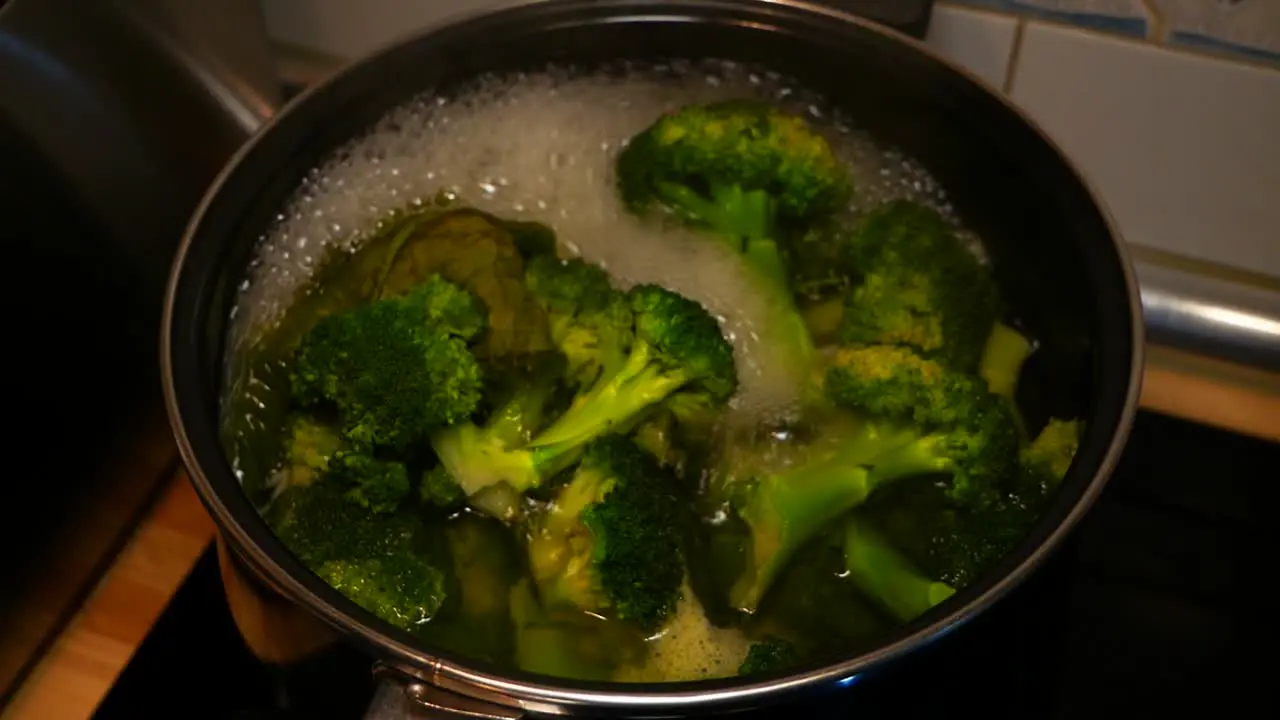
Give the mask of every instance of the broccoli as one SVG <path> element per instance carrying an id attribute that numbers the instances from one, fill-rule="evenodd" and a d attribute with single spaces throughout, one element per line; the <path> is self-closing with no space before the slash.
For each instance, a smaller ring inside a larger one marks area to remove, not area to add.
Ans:
<path id="1" fill-rule="evenodd" d="M 752 644 L 746 657 L 738 669 L 738 676 L 775 674 L 789 670 L 798 664 L 798 654 L 793 644 L 786 640 L 774 637 L 770 637 Z"/>
<path id="2" fill-rule="evenodd" d="M 908 622 L 953 595 L 956 590 L 947 584 L 930 579 L 865 520 L 854 515 L 845 522 L 844 550 L 846 566 L 850 578 L 864 594 L 900 621 Z"/>
<path id="3" fill-rule="evenodd" d="M 641 216 L 657 205 L 687 224 L 713 232 L 723 239 L 758 278 L 777 314 L 772 326 L 782 350 L 786 352 L 798 379 L 804 379 L 813 354 L 812 340 L 793 300 L 782 245 L 809 226 L 831 216 L 845 205 L 852 191 L 847 171 L 828 143 L 806 121 L 760 102 L 733 101 L 690 106 L 665 115 L 631 139 L 616 161 L 618 193 L 629 210 Z"/>
<path id="4" fill-rule="evenodd" d="M 635 427 L 647 412 L 678 393 L 694 394 L 717 408 L 722 406 L 737 389 L 737 376 L 732 347 L 722 335 L 716 320 L 697 302 L 657 286 L 645 284 L 634 287 L 628 293 L 634 318 L 634 337 L 625 359 L 613 372 L 603 374 L 590 386 L 575 396 L 568 409 L 530 442 L 529 447 L 536 453 L 554 456 L 580 448 L 593 439 L 610 432 L 625 432 Z"/>
<path id="5" fill-rule="evenodd" d="M 1011 489 L 985 507 L 963 507 L 947 511 L 940 530 L 934 538 L 930 550 L 932 561 L 939 569 L 938 576 L 953 587 L 963 587 L 971 582 L 1019 542 L 1036 522 L 1073 460 L 1082 428 L 1082 422 L 1051 419 L 1031 444 L 1021 450 Z"/>
<path id="6" fill-rule="evenodd" d="M 429 437 L 440 464 L 424 473 L 419 494 L 427 503 L 449 508 L 469 499 L 472 506 L 500 519 L 511 520 L 517 513 L 515 494 L 540 486 L 544 479 L 560 471 L 573 456 L 534 453 L 523 448 L 542 425 L 563 372 L 564 358 L 557 351 L 510 358 L 499 375 L 504 381 L 490 385 L 505 386 L 484 424 L 466 421 L 436 430 Z"/>
<path id="7" fill-rule="evenodd" d="M 625 624 L 595 617 L 572 608 L 545 608 L 539 603 L 534 586 L 526 579 L 518 582 L 509 593 L 510 613 L 515 632 L 516 663 L 521 670 L 555 677 L 594 681 L 609 681 L 618 667 L 641 660 L 646 651 L 644 638 Z"/>
<path id="8" fill-rule="evenodd" d="M 440 427 L 466 418 L 474 411 L 481 398 L 481 369 L 467 344 L 484 328 L 483 312 L 473 296 L 439 277 L 434 277 L 400 297 L 375 301 L 357 308 L 323 317 L 304 337 L 297 351 L 291 381 L 294 400 L 304 408 L 332 403 L 344 419 L 344 435 L 356 445 L 389 447 L 403 450 Z"/>
<path id="9" fill-rule="evenodd" d="M 1023 366 L 1037 347 L 1030 339 L 1002 322 L 996 322 L 986 342 L 980 361 L 978 374 L 986 383 L 990 391 L 1004 399 L 1013 416 L 1020 436 L 1026 440 L 1025 424 L 1017 405 L 1016 390 Z"/>
<path id="10" fill-rule="evenodd" d="M 475 507 L 508 520 L 514 517 L 513 498 L 503 487 L 523 493 L 576 463 L 586 445 L 601 435 L 630 432 L 669 399 L 680 395 L 679 407 L 701 407 L 693 397 L 719 408 L 736 389 L 737 380 L 731 345 L 724 339 L 714 318 L 698 303 L 653 285 L 640 285 L 619 296 L 628 302 L 632 321 L 631 340 L 620 360 L 600 364 L 594 382 L 580 386 L 566 410 L 557 414 L 547 410 L 559 379 L 568 379 L 575 385 L 581 376 L 566 376 L 562 355 L 549 356 L 563 362 L 538 362 L 516 383 L 510 401 L 493 413 L 485 426 L 464 422 L 433 432 L 431 439 L 442 469 L 433 470 L 423 483 L 424 498 L 444 506 L 457 501 L 458 494 L 449 490 L 450 478 Z"/>
<path id="11" fill-rule="evenodd" d="M 1001 306 L 998 289 L 987 267 L 954 235 L 946 221 L 931 208 L 901 199 L 874 209 L 861 218 L 851 237 L 849 252 L 860 279 L 849 293 L 838 334 L 842 345 L 903 345 L 963 373 L 975 369 Z"/>
<path id="12" fill-rule="evenodd" d="M 349 488 L 346 493 L 347 500 L 373 513 L 393 513 L 410 492 L 410 483 L 407 469 L 403 463 L 374 457 L 361 450 L 340 450 L 331 458 L 328 471 L 333 480 L 341 483 Z"/>
<path id="13" fill-rule="evenodd" d="M 658 628 L 679 600 L 684 568 L 682 557 L 680 507 L 675 493 L 674 478 L 631 440 L 617 434 L 591 442 L 570 481 L 560 490 L 546 511 L 534 520 L 529 543 L 530 566 L 547 605 L 569 605 L 584 611 L 625 621 L 647 631 Z"/>
<path id="14" fill-rule="evenodd" d="M 747 566 L 730 591 L 730 602 L 741 611 L 754 612 L 770 585 L 795 552 L 837 518 L 862 505 L 873 492 L 884 485 L 918 475 L 949 474 L 948 494 L 959 503 L 981 507 L 991 502 L 1014 467 L 1019 442 L 1006 408 L 975 381 L 918 357 L 905 348 L 876 346 L 843 350 L 831 361 L 826 388 L 833 402 L 842 407 L 866 413 L 870 416 L 855 433 L 778 472 L 752 474 L 727 482 L 726 494 L 736 515 L 748 526 L 751 541 Z"/>
<path id="15" fill-rule="evenodd" d="M 375 514 L 353 505 L 344 486 L 326 477 L 305 487 L 291 488 L 276 499 L 268 514 L 270 523 L 280 541 L 309 568 L 329 584 L 367 610 L 398 627 L 411 630 L 433 618 L 444 602 L 446 595 L 444 574 L 430 558 L 419 550 L 425 528 L 416 516 L 407 512 Z"/>
<path id="16" fill-rule="evenodd" d="M 305 487 L 327 472 L 332 457 L 346 446 L 336 429 L 305 414 L 295 414 L 290 422 L 285 448 L 285 456 L 282 468 L 285 487 Z"/>
<path id="17" fill-rule="evenodd" d="M 814 458 L 778 472 L 748 473 L 727 482 L 721 493 L 726 496 L 735 515 L 746 525 L 749 532 L 749 546 L 745 566 L 729 590 L 729 601 L 734 609 L 753 614 L 769 588 L 797 551 L 817 535 L 830 523 L 865 502 L 875 488 L 874 479 L 862 462 L 861 443 L 851 442 L 829 451 L 816 453 Z"/>
<path id="18" fill-rule="evenodd" d="M 625 295 L 614 288 L 608 275 L 603 269 L 578 259 L 562 260 L 552 256 L 542 256 L 530 261 L 526 271 L 526 282 L 530 291 L 548 315 L 552 340 L 568 359 L 567 373 L 576 385 L 590 385 L 603 373 L 613 372 L 622 364 L 632 340 L 633 320 L 630 306 Z"/>
<path id="19" fill-rule="evenodd" d="M 864 444 L 864 462 L 872 465 L 872 482 L 878 485 L 904 476 L 945 473 L 951 475 L 949 492 L 958 502 L 979 506 L 988 502 L 1013 470 L 1020 442 L 1009 408 L 974 379 L 951 371 L 934 361 L 925 360 L 903 348 L 874 346 L 841 350 L 828 371 L 827 388 L 833 401 L 843 407 L 871 414 L 871 425 L 881 438 Z"/>

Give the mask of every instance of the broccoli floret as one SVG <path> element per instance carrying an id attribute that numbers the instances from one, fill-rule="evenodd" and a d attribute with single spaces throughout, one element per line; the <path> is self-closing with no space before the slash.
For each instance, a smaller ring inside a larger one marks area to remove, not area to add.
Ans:
<path id="1" fill-rule="evenodd" d="M 303 407 L 332 402 L 342 414 L 345 435 L 357 445 L 376 445 L 402 449 L 427 436 L 433 430 L 466 418 L 474 411 L 481 398 L 481 369 L 467 345 L 484 327 L 484 314 L 473 296 L 436 276 L 401 297 L 377 301 L 323 318 L 305 336 L 297 352 L 292 378 L 293 397 Z"/>
<path id="2" fill-rule="evenodd" d="M 865 520 L 855 515 L 846 521 L 844 543 L 846 567 L 850 578 L 863 593 L 900 621 L 907 622 L 922 614 L 951 596 L 956 591 L 951 586 L 928 577 Z"/>
<path id="3" fill-rule="evenodd" d="M 346 497 L 353 503 L 374 513 L 386 513 L 395 511 L 410 491 L 409 475 L 404 464 L 397 461 L 380 459 L 359 450 L 340 450 L 331 458 L 329 472 L 334 480 L 348 487 Z"/>
<path id="4" fill-rule="evenodd" d="M 615 371 L 625 358 L 632 339 L 633 321 L 631 309 L 625 295 L 614 288 L 608 275 L 603 269 L 578 259 L 561 260 L 553 256 L 541 256 L 530 262 L 526 272 L 526 281 L 531 292 L 547 313 L 549 319 L 552 339 L 568 360 L 567 373 L 576 385 L 590 385 L 603 373 Z"/>
<path id="5" fill-rule="evenodd" d="M 979 506 L 989 501 L 1014 468 L 1019 442 L 1015 424 L 1007 406 L 971 377 L 952 372 L 936 362 L 925 360 L 904 348 L 874 347 L 841 350 L 828 371 L 827 387 L 832 400 L 845 408 L 870 413 L 875 431 L 885 437 L 885 442 L 865 443 L 866 463 L 871 464 L 875 484 L 915 475 L 943 473 L 951 474 L 950 494 L 960 502 Z"/>
<path id="6" fill-rule="evenodd" d="M 564 468 L 562 461 L 572 457 L 535 454 L 524 447 L 541 427 L 564 368 L 564 358 L 556 351 L 509 358 L 497 374 L 502 380 L 492 385 L 494 408 L 484 423 L 462 422 L 434 431 L 429 438 L 440 464 L 424 474 L 419 494 L 428 503 L 449 508 L 468 498 L 474 507 L 503 520 L 512 520 L 517 513 L 517 494 L 541 485 L 544 479 Z"/>
<path id="7" fill-rule="evenodd" d="M 995 501 L 984 507 L 962 507 L 948 512 L 941 530 L 934 539 L 931 548 L 934 563 L 939 567 L 941 579 L 955 587 L 967 585 L 1003 556 L 1022 539 L 1039 518 L 1045 506 L 1068 469 L 1074 457 L 1082 428 L 1082 422 L 1051 419 L 1034 441 L 1020 453 L 1012 487 Z"/>
<path id="8" fill-rule="evenodd" d="M 777 674 L 791 669 L 798 663 L 798 654 L 793 644 L 787 640 L 771 637 L 762 641 L 752 644 L 746 657 L 738 669 L 738 676 Z"/>
<path id="9" fill-rule="evenodd" d="M 1000 308 L 999 292 L 987 268 L 954 234 L 944 219 L 929 207 L 901 199 L 875 209 L 862 218 L 853 236 L 851 253 L 861 278 L 849 294 L 839 333 L 842 345 L 877 344 L 906 346 L 964 373 L 975 369 Z"/>
<path id="10" fill-rule="evenodd" d="M 851 191 L 848 174 L 828 143 L 804 119 L 755 101 L 733 101 L 685 107 L 662 117 L 632 139 L 616 160 L 618 188 L 625 205 L 639 215 L 659 206 L 692 226 L 707 229 L 721 237 L 758 277 L 761 292 L 769 293 L 769 304 L 776 314 L 769 328 L 800 382 L 804 381 L 813 351 L 812 341 L 794 303 L 781 246 L 805 228 L 832 215 L 846 203 Z"/>
<path id="11" fill-rule="evenodd" d="M 282 469 L 286 487 L 301 487 L 311 484 L 328 470 L 331 458 L 345 446 L 339 432 L 331 426 L 304 414 L 297 414 L 290 422 Z"/>
<path id="12" fill-rule="evenodd" d="M 417 517 L 407 512 L 374 514 L 353 504 L 342 484 L 326 478 L 306 487 L 291 488 L 277 499 L 267 515 L 275 532 L 284 545 L 320 577 L 348 597 L 379 617 L 401 628 L 411 629 L 431 619 L 443 604 L 446 596 L 444 575 L 433 562 L 415 548 L 424 529 Z"/>
<path id="13" fill-rule="evenodd" d="M 674 478 L 631 440 L 617 434 L 591 442 L 569 483 L 560 490 L 544 514 L 536 520 L 530 534 L 529 554 L 532 571 L 547 604 L 566 604 L 588 612 L 625 620 L 647 631 L 658 627 L 679 601 L 684 564 L 682 559 L 680 509 L 674 489 Z"/>
<path id="14" fill-rule="evenodd" d="M 737 376 L 732 347 L 722 335 L 716 320 L 697 302 L 655 285 L 637 285 L 628 294 L 634 316 L 634 338 L 626 358 L 614 372 L 601 375 L 590 387 L 576 396 L 567 410 L 531 441 L 530 448 L 545 456 L 554 457 L 579 449 L 595 438 L 611 432 L 626 432 L 643 421 L 645 413 L 679 392 L 701 393 L 719 408 L 737 390 Z"/>

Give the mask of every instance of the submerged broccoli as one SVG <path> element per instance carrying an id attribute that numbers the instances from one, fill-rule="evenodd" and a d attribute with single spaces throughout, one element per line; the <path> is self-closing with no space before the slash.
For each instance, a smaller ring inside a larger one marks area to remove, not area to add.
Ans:
<path id="1" fill-rule="evenodd" d="M 536 519 L 530 534 L 529 554 L 532 571 L 547 605 L 566 604 L 588 612 L 625 620 L 646 631 L 658 627 L 679 601 L 684 565 L 682 560 L 680 511 L 674 488 L 674 478 L 631 440 L 614 434 L 591 443 L 569 483 L 560 490 L 545 513 Z"/>
<path id="2" fill-rule="evenodd" d="M 282 543 L 323 580 L 372 613 L 398 627 L 410 630 L 431 619 L 440 608 L 446 596 L 444 574 L 419 548 L 425 528 L 417 517 L 409 513 L 373 514 L 353 504 L 341 484 L 326 478 L 305 487 L 292 488 L 279 497 L 268 513 L 272 527 Z"/>
<path id="3" fill-rule="evenodd" d="M 464 419 L 474 411 L 481 398 L 481 370 L 467 345 L 484 327 L 483 312 L 473 296 L 436 276 L 400 297 L 377 301 L 323 318 L 304 337 L 297 351 L 292 378 L 293 397 L 304 408 L 330 403 L 342 414 L 344 435 L 356 444 L 404 449 L 441 426 Z"/>
<path id="4" fill-rule="evenodd" d="M 828 373 L 827 392 L 835 404 L 871 415 L 854 435 L 780 472 L 755 474 L 730 482 L 726 489 L 733 511 L 749 528 L 750 542 L 746 568 L 730 591 L 730 603 L 743 612 L 754 612 L 769 587 L 796 551 L 838 518 L 864 503 L 877 488 L 912 476 L 949 474 L 948 493 L 958 503 L 981 507 L 991 502 L 1014 467 L 1019 443 L 1006 409 L 974 381 L 914 355 L 904 348 L 876 347 L 843 350 L 834 358 Z"/>
<path id="5" fill-rule="evenodd" d="M 866 521 L 855 515 L 846 521 L 844 544 L 846 567 L 850 578 L 864 594 L 897 619 L 904 622 L 910 621 L 953 595 L 956 590 L 951 586 L 928 577 Z"/>
<path id="6" fill-rule="evenodd" d="M 798 661 L 798 654 L 793 644 L 787 640 L 771 637 L 762 641 L 752 644 L 746 657 L 738 669 L 738 676 L 759 675 L 767 675 L 787 671 L 794 667 Z"/>
<path id="7" fill-rule="evenodd" d="M 642 215 L 657 205 L 689 224 L 717 233 L 760 279 L 760 290 L 769 294 L 770 307 L 777 313 L 772 327 L 782 351 L 786 352 L 798 380 L 804 380 L 813 351 L 812 340 L 794 304 L 781 246 L 792 236 L 841 209 L 851 192 L 846 170 L 825 139 L 802 118 L 788 114 L 766 104 L 749 101 L 732 101 L 700 106 L 691 105 L 664 116 L 632 139 L 617 160 L 618 189 L 624 202 L 634 212 Z"/>
<path id="8" fill-rule="evenodd" d="M 962 507 L 948 512 L 941 530 L 933 540 L 930 550 L 942 580 L 955 587 L 963 587 L 971 582 L 1019 542 L 1035 523 L 1071 464 L 1078 446 L 1082 422 L 1051 419 L 1032 443 L 1021 451 L 1011 488 L 995 501 L 984 507 Z"/>
<path id="9" fill-rule="evenodd" d="M 345 448 L 345 444 L 338 430 L 307 415 L 295 414 L 290 423 L 284 451 L 285 455 L 281 470 L 286 487 L 301 487 L 309 485 L 326 472 L 334 455 Z"/>
<path id="10" fill-rule="evenodd" d="M 844 345 L 875 344 L 906 346 L 964 373 L 975 369 L 1000 308 L 999 292 L 986 266 L 956 237 L 945 220 L 933 210 L 921 204 L 902 200 L 882 205 L 861 218 L 849 251 L 861 279 L 849 294 L 838 333 Z"/>

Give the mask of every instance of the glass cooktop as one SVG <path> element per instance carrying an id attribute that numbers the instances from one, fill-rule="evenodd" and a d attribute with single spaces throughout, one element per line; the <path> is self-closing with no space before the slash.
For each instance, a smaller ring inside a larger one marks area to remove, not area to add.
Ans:
<path id="1" fill-rule="evenodd" d="M 897 666 L 831 696 L 769 713 L 811 718 L 936 718 L 961 712 L 993 718 L 1199 717 L 1206 711 L 1228 718 L 1268 704 L 1268 642 L 1280 625 L 1263 583 L 1280 547 L 1272 517 L 1276 504 L 1280 446 L 1151 414 L 1141 414 L 1119 469 L 1101 499 L 1067 544 L 1036 576 L 984 615 Z M 373 691 L 369 658 L 343 645 L 293 668 L 268 667 L 252 657 L 239 638 L 224 601 L 212 546 L 198 563 L 93 719 L 103 720 L 160 716 L 219 719 L 361 718 Z"/>

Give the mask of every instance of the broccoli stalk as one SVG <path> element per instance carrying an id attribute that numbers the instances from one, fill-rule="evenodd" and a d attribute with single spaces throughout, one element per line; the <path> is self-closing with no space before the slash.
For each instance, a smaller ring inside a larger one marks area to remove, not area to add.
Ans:
<path id="1" fill-rule="evenodd" d="M 530 449 L 554 457 L 580 447 L 609 432 L 628 432 L 644 419 L 646 411 L 657 406 L 679 391 L 702 394 L 720 406 L 736 391 L 737 380 L 732 348 L 722 335 L 714 318 L 698 303 L 654 285 L 639 285 L 629 292 L 635 323 L 634 337 L 625 359 L 615 371 L 604 373 L 584 392 L 577 395 L 568 409 L 530 442 Z"/>
<path id="2" fill-rule="evenodd" d="M 805 386 L 814 351 L 811 336 L 794 302 L 781 242 L 834 214 L 846 201 L 851 191 L 847 173 L 827 142 L 805 120 L 760 103 L 736 101 L 685 107 L 664 116 L 630 140 L 617 161 L 618 190 L 625 204 L 635 213 L 644 214 L 657 205 L 691 226 L 708 230 L 720 237 L 756 276 L 775 314 L 769 328 L 779 350 L 785 353 L 799 384 Z"/>
<path id="3" fill-rule="evenodd" d="M 747 613 L 755 612 L 765 593 L 796 552 L 831 522 L 865 502 L 875 488 L 875 480 L 861 462 L 862 448 L 851 446 L 791 470 L 763 475 L 734 483 L 729 490 L 730 503 L 735 513 L 750 529 L 750 547 L 745 568 L 731 588 L 729 598 L 732 607 Z"/>
<path id="4" fill-rule="evenodd" d="M 908 622 L 951 596 L 956 591 L 951 586 L 928 578 L 869 524 L 855 515 L 845 522 L 844 552 L 848 576 L 863 593 L 900 621 Z"/>
<path id="5" fill-rule="evenodd" d="M 1024 364 L 1036 348 L 1031 340 L 1004 323 L 998 322 L 993 326 L 983 351 L 979 366 L 979 376 L 985 380 L 990 391 L 1004 399 L 1013 415 L 1021 437 L 1026 438 L 1025 424 L 1017 408 L 1016 399 L 1017 384 Z"/>
<path id="6" fill-rule="evenodd" d="M 590 613 L 626 621 L 648 632 L 660 626 L 679 600 L 684 565 L 680 538 L 680 512 L 674 489 L 674 478 L 630 439 L 614 434 L 591 443 L 569 482 L 558 493 L 546 511 L 534 521 L 530 532 L 529 549 L 530 567 L 547 606 L 568 606 Z"/>

